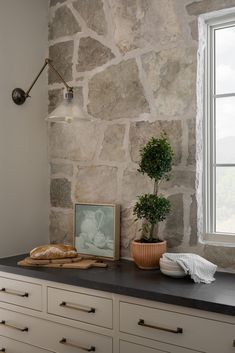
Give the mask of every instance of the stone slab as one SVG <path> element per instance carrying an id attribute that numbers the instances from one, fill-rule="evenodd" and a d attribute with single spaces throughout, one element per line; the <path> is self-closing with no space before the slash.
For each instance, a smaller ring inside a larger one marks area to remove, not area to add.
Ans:
<path id="1" fill-rule="evenodd" d="M 133 262 L 123 260 L 114 262 L 109 262 L 107 268 L 91 269 L 84 271 L 79 271 L 75 269 L 51 269 L 47 268 L 43 269 L 39 268 L 24 268 L 17 266 L 17 262 L 26 257 L 26 254 L 22 255 L 0 259 L 0 271 L 54 282 L 113 293 L 170 304 L 233 316 L 235 316 L 235 287 L 234 274 L 224 273 L 215 273 L 216 281 L 208 285 L 202 284 L 196 284 L 188 277 L 177 279 L 164 276 L 159 270 L 145 271 L 138 269 Z"/>

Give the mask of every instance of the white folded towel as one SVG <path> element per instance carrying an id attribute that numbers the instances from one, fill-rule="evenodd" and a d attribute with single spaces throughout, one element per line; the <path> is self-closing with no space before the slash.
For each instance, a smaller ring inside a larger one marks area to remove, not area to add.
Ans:
<path id="1" fill-rule="evenodd" d="M 208 261 L 202 257 L 198 255 L 190 253 L 166 253 L 162 255 L 164 259 L 170 260 L 175 262 L 181 266 L 185 273 L 189 274 L 196 284 L 202 282 L 208 284 L 215 280 L 214 275 L 216 271 L 217 267 L 216 265 Z"/>

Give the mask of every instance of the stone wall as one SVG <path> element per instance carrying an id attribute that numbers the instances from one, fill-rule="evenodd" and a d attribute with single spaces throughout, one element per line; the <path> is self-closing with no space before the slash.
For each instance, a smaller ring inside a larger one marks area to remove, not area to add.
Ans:
<path id="1" fill-rule="evenodd" d="M 168 245 L 171 251 L 192 251 L 203 255 L 224 267 L 234 267 L 234 252 L 227 248 L 198 244 L 197 227 L 197 206 L 195 194 L 196 154 L 195 124 L 196 118 L 196 85 L 198 40 L 197 27 L 197 16 L 203 13 L 228 7 L 235 6 L 235 0 L 139 0 L 50 0 L 49 55 L 66 80 L 75 88 L 76 98 L 86 111 L 95 118 L 95 122 L 80 122 L 72 125 L 52 124 L 49 130 L 49 137 L 51 169 L 51 223 L 50 228 L 52 241 L 71 241 L 73 232 L 73 203 L 78 201 L 120 203 L 122 207 L 122 225 L 121 229 L 122 257 L 130 257 L 130 241 L 138 235 L 139 225 L 134 222 L 132 208 L 138 194 L 152 192 L 153 186 L 151 181 L 137 172 L 137 163 L 139 159 L 139 148 L 152 136 L 158 136 L 162 130 L 166 131 L 175 153 L 173 172 L 171 180 L 160 185 L 161 192 L 171 199 L 172 211 L 166 222 L 159 227 L 160 235 L 168 240 Z M 50 70 L 49 77 L 49 112 L 62 100 L 62 85 Z"/>

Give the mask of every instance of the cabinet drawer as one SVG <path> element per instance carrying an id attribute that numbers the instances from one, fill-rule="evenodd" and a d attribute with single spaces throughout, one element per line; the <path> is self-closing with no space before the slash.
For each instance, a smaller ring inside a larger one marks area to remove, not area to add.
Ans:
<path id="1" fill-rule="evenodd" d="M 27 282 L 21 281 L 0 277 L 0 301 L 20 306 L 40 311 L 42 310 L 42 290 L 41 285 L 34 284 Z"/>
<path id="2" fill-rule="evenodd" d="M 0 336 L 0 352 L 2 352 L 5 350 L 6 353 L 51 353 L 48 351 L 44 350 L 37 347 L 22 343 L 6 337 Z"/>
<path id="3" fill-rule="evenodd" d="M 166 353 L 166 351 L 164 351 L 147 347 L 142 345 L 139 345 L 132 343 L 124 341 L 120 341 L 120 353 Z"/>
<path id="4" fill-rule="evenodd" d="M 52 324 L 51 328 L 49 328 L 47 343 L 47 349 L 54 351 L 58 353 L 83 353 L 87 351 L 94 351 L 97 353 L 112 353 L 112 338 L 107 336 L 98 334 L 91 332 L 79 329 L 57 324 Z"/>
<path id="5" fill-rule="evenodd" d="M 52 288 L 48 288 L 48 313 L 79 321 L 91 324 L 108 328 L 112 328 L 112 300 L 110 299 L 102 298 L 74 292 L 70 291 Z"/>
<path id="6" fill-rule="evenodd" d="M 59 353 L 83 353 L 87 348 L 87 351 L 93 347 L 95 347 L 95 352 L 106 353 L 112 353 L 112 339 L 106 336 L 79 329 L 45 320 L 18 313 L 0 308 L 0 322 L 4 321 L 6 324 L 0 324 L 0 335 L 20 341 L 29 344 L 37 346 L 46 350 L 53 351 Z"/>
<path id="7" fill-rule="evenodd" d="M 163 348 L 152 348 L 145 346 L 141 344 L 137 344 L 125 341 L 120 341 L 120 353 L 199 353 L 198 351 L 187 349 L 180 347 L 167 345 Z M 205 352 L 200 351 L 200 353 L 205 353 Z"/>
<path id="8" fill-rule="evenodd" d="M 149 307 L 121 302 L 120 305 L 120 331 L 131 334 L 167 343 L 184 347 L 190 349 L 217 353 L 234 353 L 233 343 L 235 332 L 235 325 L 226 323 L 197 317 L 153 308 Z"/>
<path id="9" fill-rule="evenodd" d="M 42 320 L 38 319 L 19 313 L 9 310 L 0 308 L 0 335 L 6 337 L 15 339 L 15 340 L 41 347 L 40 342 L 39 338 L 41 334 L 43 338 L 43 329 Z"/>

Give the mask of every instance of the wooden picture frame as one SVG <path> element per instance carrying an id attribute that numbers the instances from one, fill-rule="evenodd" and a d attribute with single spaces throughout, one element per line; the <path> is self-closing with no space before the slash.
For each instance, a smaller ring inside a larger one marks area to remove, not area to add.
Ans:
<path id="1" fill-rule="evenodd" d="M 102 204 L 77 202 L 74 206 L 74 245 L 77 249 L 79 255 L 112 260 L 118 260 L 120 256 L 120 206 L 116 204 Z"/>

